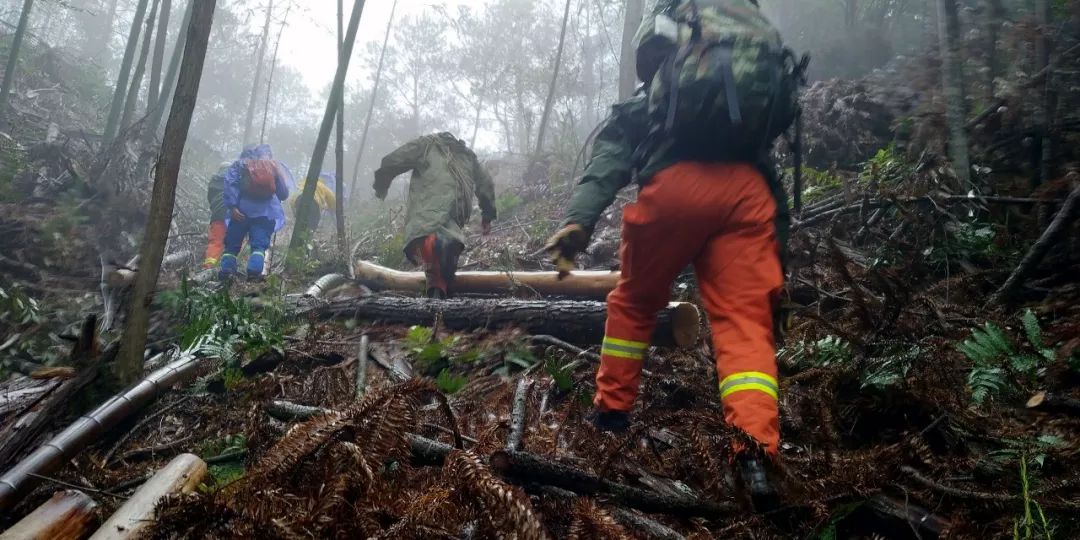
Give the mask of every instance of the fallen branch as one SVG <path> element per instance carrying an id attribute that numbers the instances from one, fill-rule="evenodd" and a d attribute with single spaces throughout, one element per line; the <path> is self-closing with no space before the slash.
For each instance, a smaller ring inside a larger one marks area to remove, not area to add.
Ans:
<path id="1" fill-rule="evenodd" d="M 193 454 L 180 454 L 139 488 L 124 505 L 115 512 L 89 540 L 118 540 L 142 537 L 155 523 L 154 516 L 156 507 L 166 495 L 191 492 L 201 481 L 207 471 L 207 464 Z"/>
<path id="2" fill-rule="evenodd" d="M 1030 409 L 1037 409 L 1043 411 L 1057 411 L 1080 416 L 1080 399 L 1040 391 L 1032 396 L 1026 403 L 1026 407 Z"/>
<path id="3" fill-rule="evenodd" d="M 377 296 L 339 301 L 302 310 L 300 316 L 313 315 L 323 318 L 343 318 L 375 320 L 388 324 L 432 325 L 437 317 L 446 328 L 457 330 L 487 329 L 508 326 L 520 327 L 530 333 L 554 335 L 571 342 L 596 343 L 602 339 L 607 315 L 606 304 L 592 301 L 558 301 L 499 299 L 462 299 L 440 300 Z M 695 305 L 688 303 L 673 303 L 659 313 L 653 341 L 656 345 L 673 345 L 685 348 L 696 345 L 699 337 L 700 313 Z"/>
<path id="4" fill-rule="evenodd" d="M 531 387 L 531 382 L 525 378 L 521 378 L 518 382 L 514 396 L 510 419 L 510 427 L 509 434 L 507 438 L 506 450 L 510 452 L 518 451 L 522 443 L 526 421 L 527 398 Z"/>
<path id="5" fill-rule="evenodd" d="M 670 528 L 654 520 L 632 511 L 617 507 L 610 507 L 606 510 L 611 512 L 613 517 L 622 524 L 632 528 L 637 532 L 642 533 L 645 538 L 660 540 L 685 540 L 684 536 Z M 540 490 L 543 494 L 565 499 L 573 499 L 578 497 L 577 493 L 557 487 L 545 486 Z"/>
<path id="6" fill-rule="evenodd" d="M 192 435 L 171 442 L 153 446 L 135 449 L 125 453 L 119 459 L 119 461 L 124 461 L 138 457 L 150 455 L 150 456 L 176 449 L 181 446 L 190 441 L 193 437 Z"/>
<path id="7" fill-rule="evenodd" d="M 95 511 L 98 505 L 92 498 L 77 490 L 57 491 L 52 497 L 10 528 L 0 535 L 0 540 L 46 539 L 55 540 L 80 540 L 87 535 L 96 520 Z"/>
<path id="8" fill-rule="evenodd" d="M 560 280 L 557 272 L 513 272 L 480 271 L 457 273 L 450 287 L 452 294 L 487 294 L 505 296 L 522 290 L 534 292 L 543 296 L 560 296 L 603 299 L 614 289 L 619 277 L 619 272 L 603 271 L 582 271 L 574 272 Z M 426 289 L 426 280 L 423 272 L 402 272 L 360 260 L 354 267 L 356 279 L 362 284 L 375 291 L 393 291 L 423 294 Z"/>
<path id="9" fill-rule="evenodd" d="M 961 498 L 984 500 L 1003 502 L 1010 502 L 1019 500 L 1018 496 L 1003 494 L 972 491 L 953 487 L 945 485 L 930 479 L 924 476 L 917 470 L 909 466 L 902 466 L 901 471 L 909 477 L 925 487 L 941 493 Z"/>
<path id="10" fill-rule="evenodd" d="M 549 335 L 533 335 L 528 338 L 535 343 L 545 344 L 557 347 L 580 357 L 588 359 L 596 363 L 600 363 L 600 355 L 596 354 Z"/>
<path id="11" fill-rule="evenodd" d="M 357 357 L 354 392 L 354 398 L 359 399 L 364 395 L 365 391 L 369 352 L 369 337 L 365 334 L 361 336 Z"/>
<path id="12" fill-rule="evenodd" d="M 1005 302 L 1039 264 L 1052 247 L 1068 231 L 1080 197 L 1080 185 L 1076 185 L 1072 190 L 1051 223 L 1029 250 L 1020 263 L 1004 283 L 989 299 L 986 306 L 991 306 Z"/>
<path id="13" fill-rule="evenodd" d="M 130 438 L 139 431 L 152 420 L 162 415 L 177 406 L 195 397 L 190 395 L 181 398 L 171 403 L 148 415 L 137 423 L 133 428 L 125 432 L 115 444 L 110 449 L 101 460 L 102 465 L 106 466 L 113 463 L 112 457 L 118 449 L 122 447 Z"/>

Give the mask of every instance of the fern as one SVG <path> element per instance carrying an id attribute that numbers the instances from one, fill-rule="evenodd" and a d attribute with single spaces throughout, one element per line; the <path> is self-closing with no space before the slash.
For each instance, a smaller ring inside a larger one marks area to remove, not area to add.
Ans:
<path id="1" fill-rule="evenodd" d="M 1000 361 L 1002 357 L 1013 354 L 1013 348 L 1010 342 L 1001 329 L 992 323 L 987 322 L 982 329 L 972 329 L 972 338 L 964 341 L 956 348 L 978 366 L 988 366 Z"/>
<path id="2" fill-rule="evenodd" d="M 994 368 L 978 366 L 972 369 L 968 376 L 967 382 L 968 386 L 972 393 L 972 400 L 977 405 L 982 405 L 988 398 L 1000 395 L 1009 386 L 1005 377 L 1005 371 L 1001 368 Z"/>
<path id="3" fill-rule="evenodd" d="M 1042 358 L 1048 361 L 1052 361 L 1056 359 L 1056 355 L 1053 349 L 1045 346 L 1043 341 L 1042 330 L 1036 316 L 1031 309 L 1026 309 L 1021 319 L 1028 342 L 1039 354 Z"/>
<path id="4" fill-rule="evenodd" d="M 444 394 L 454 394 L 464 388 L 468 382 L 467 378 L 463 376 L 453 374 L 447 369 L 443 369 L 438 375 L 435 380 L 437 386 Z"/>

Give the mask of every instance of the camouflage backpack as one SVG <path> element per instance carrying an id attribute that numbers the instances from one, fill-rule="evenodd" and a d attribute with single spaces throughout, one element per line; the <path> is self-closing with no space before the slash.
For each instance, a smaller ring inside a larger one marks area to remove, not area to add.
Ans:
<path id="1" fill-rule="evenodd" d="M 748 158 L 755 157 L 791 125 L 797 113 L 797 88 L 803 65 L 797 63 L 792 52 L 783 46 L 779 33 L 762 14 L 755 0 L 652 0 L 635 37 L 637 73 L 648 90 L 648 106 L 654 133 L 722 150 L 726 153 Z"/>

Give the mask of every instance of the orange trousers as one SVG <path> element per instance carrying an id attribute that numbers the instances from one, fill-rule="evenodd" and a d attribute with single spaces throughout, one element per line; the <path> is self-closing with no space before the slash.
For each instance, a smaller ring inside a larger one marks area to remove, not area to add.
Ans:
<path id="1" fill-rule="evenodd" d="M 226 232 L 226 225 L 224 220 L 215 220 L 210 223 L 208 233 L 208 244 L 206 250 L 203 264 L 203 268 L 213 268 L 217 266 L 224 251 L 224 240 Z"/>
<path id="2" fill-rule="evenodd" d="M 654 330 L 657 313 L 670 301 L 671 284 L 684 267 L 693 264 L 711 327 L 721 400 L 727 422 L 747 432 L 774 454 L 779 449 L 778 388 L 772 313 L 784 282 L 775 227 L 776 203 L 763 176 L 750 164 L 683 162 L 660 171 L 639 194 L 637 202 L 625 207 L 621 243 L 621 278 L 608 297 L 608 315 L 594 402 L 598 409 L 630 411 L 639 390 L 642 362 Z"/>
<path id="3" fill-rule="evenodd" d="M 444 296 L 448 293 L 448 284 L 440 260 L 440 254 L 438 250 L 437 235 L 432 233 L 417 242 L 413 250 L 414 256 L 414 260 L 419 260 L 424 268 L 428 289 L 435 288 L 441 290 Z"/>

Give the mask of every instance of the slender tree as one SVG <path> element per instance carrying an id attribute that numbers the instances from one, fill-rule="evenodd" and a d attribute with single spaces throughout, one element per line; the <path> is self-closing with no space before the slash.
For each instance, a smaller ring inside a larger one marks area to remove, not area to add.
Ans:
<path id="1" fill-rule="evenodd" d="M 147 123 L 153 130 L 147 133 L 157 135 L 161 128 L 161 122 L 164 116 L 164 111 L 171 107 L 173 89 L 177 80 L 177 75 L 185 47 L 187 35 L 185 31 L 181 31 L 177 38 L 170 61 L 167 73 L 164 79 L 158 106 L 153 110 Z M 183 20 L 180 26 L 181 30 L 187 28 L 190 22 L 194 5 L 194 0 L 188 0 Z"/>
<path id="2" fill-rule="evenodd" d="M 351 182 L 350 193 L 356 194 L 361 162 L 366 146 L 366 142 L 370 127 L 377 98 L 384 66 L 384 62 L 398 0 L 394 0 L 390 16 L 386 28 L 375 75 L 372 91 L 369 101 L 369 105 L 357 150 Z M 354 195 L 354 200 L 359 198 Z"/>
<path id="3" fill-rule="evenodd" d="M 626 0 L 619 69 L 619 100 L 628 99 L 633 93 L 637 84 L 636 63 L 636 57 L 633 44 L 633 39 L 636 33 L 644 12 L 644 0 Z"/>
<path id="4" fill-rule="evenodd" d="M 93 56 L 94 63 L 99 65 L 104 63 L 107 54 L 109 50 L 109 46 L 112 40 L 113 30 L 114 21 L 115 22 L 118 0 L 108 0 L 108 5 L 105 18 L 101 25 L 102 34 L 97 41 L 97 48 Z"/>
<path id="5" fill-rule="evenodd" d="M 955 174 L 966 186 L 970 180 L 970 167 L 966 127 L 967 115 L 965 101 L 965 94 L 962 65 L 962 58 L 959 52 L 959 24 L 956 0 L 938 0 L 939 35 L 942 63 L 943 92 L 946 103 L 946 113 L 949 130 L 949 152 Z"/>
<path id="6" fill-rule="evenodd" d="M 1002 21 L 1005 12 L 1002 0 L 985 0 L 983 17 L 986 33 L 986 92 L 985 99 L 987 103 L 992 102 L 995 96 L 995 82 L 1001 71 L 998 43 Z"/>
<path id="7" fill-rule="evenodd" d="M 123 110 L 131 70 L 138 44 L 141 26 L 148 4 L 148 0 L 138 0 L 138 2 L 125 48 L 125 52 L 117 79 L 104 132 L 103 144 L 108 144 L 116 135 Z"/>
<path id="8" fill-rule="evenodd" d="M 8 56 L 5 68 L 3 81 L 0 87 L 0 125 L 4 124 L 6 116 L 7 100 L 12 87 L 22 42 L 25 36 L 26 31 L 33 5 L 33 0 L 24 0 L 23 7 Z"/>
<path id="9" fill-rule="evenodd" d="M 339 96 L 336 117 L 335 164 L 335 211 L 339 259 L 345 268 L 349 266 L 346 234 L 345 230 L 344 203 L 344 151 L 343 147 L 344 133 L 344 91 Z M 343 37 L 343 0 L 337 0 L 337 41 L 339 59 L 342 51 Z"/>
<path id="10" fill-rule="evenodd" d="M 140 54 L 135 65 L 135 71 L 132 76 L 118 130 L 123 130 L 131 124 L 145 72 L 152 42 L 154 26 L 159 5 L 159 0 L 154 0 L 151 9 L 147 16 L 142 44 Z"/>
<path id="11" fill-rule="evenodd" d="M 133 294 L 125 324 L 121 348 L 113 368 L 114 379 L 121 385 L 129 384 L 138 378 L 143 368 L 143 358 L 148 328 L 149 308 L 155 290 L 172 220 L 180 165 L 198 93 L 215 8 L 217 0 L 193 0 L 192 17 L 186 31 L 187 37 L 183 60 L 160 155 L 155 170 L 155 179 L 148 220 L 140 250 L 140 268 L 136 275 Z"/>
<path id="12" fill-rule="evenodd" d="M 338 61 L 338 65 L 312 156 L 311 162 L 308 168 L 305 186 L 297 205 L 298 211 L 292 237 L 288 248 L 287 266 L 294 268 L 299 262 L 309 233 L 310 213 L 319 173 L 322 167 L 334 122 L 336 110 L 344 90 L 344 85 L 365 0 L 355 0 L 348 27 Z"/>
<path id="13" fill-rule="evenodd" d="M 168 25 L 172 8 L 172 0 L 161 0 L 161 5 L 156 38 L 153 53 L 147 104 L 147 112 L 151 114 L 159 99 L 161 88 L 161 78 L 164 60 L 165 45 L 168 34 Z"/>
<path id="14" fill-rule="evenodd" d="M 270 0 L 266 9 L 266 14 L 263 28 L 255 58 L 256 67 L 244 122 L 244 129 L 242 139 L 242 144 L 248 144 L 250 140 L 255 109 L 258 93 L 261 83 L 265 54 L 266 51 L 273 7 L 273 0 Z"/>
<path id="15" fill-rule="evenodd" d="M 1050 40 L 1052 16 L 1051 4 L 1050 0 L 1035 0 L 1035 14 L 1038 25 L 1038 32 L 1035 43 L 1036 70 L 1040 72 L 1046 70 L 1041 87 L 1042 98 L 1037 108 L 1037 122 L 1041 134 L 1039 147 L 1040 151 L 1038 167 L 1036 166 L 1035 185 L 1051 180 L 1053 174 L 1052 157 L 1053 153 L 1052 148 L 1053 142 L 1051 136 L 1053 122 L 1054 102 L 1052 81 L 1053 73 L 1049 68 L 1052 48 Z"/>
<path id="16" fill-rule="evenodd" d="M 561 26 L 560 34 L 551 78 L 549 85 L 544 107 L 539 124 L 536 144 L 533 156 L 534 162 L 539 159 L 542 151 L 548 122 L 553 104 L 557 86 L 557 81 L 561 66 L 571 4 L 573 0 L 566 0 Z"/>
<path id="17" fill-rule="evenodd" d="M 265 142 L 265 135 L 266 131 L 270 100 L 273 88 L 273 80 L 276 69 L 279 48 L 284 29 L 286 26 L 287 20 L 292 7 L 291 2 L 286 8 L 275 42 L 274 50 L 272 54 L 270 69 L 267 80 L 266 92 L 259 139 L 260 143 Z"/>

